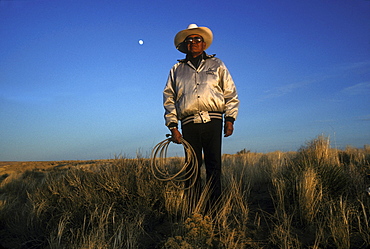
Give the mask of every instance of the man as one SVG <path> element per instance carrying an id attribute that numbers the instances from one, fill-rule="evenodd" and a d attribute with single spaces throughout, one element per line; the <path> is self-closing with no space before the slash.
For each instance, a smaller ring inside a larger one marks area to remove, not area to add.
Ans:
<path id="1" fill-rule="evenodd" d="M 202 164 L 202 150 L 204 153 L 204 160 L 206 168 L 207 181 L 210 185 L 210 201 L 211 205 L 215 204 L 221 194 L 221 145 L 222 137 L 223 117 L 224 115 L 224 137 L 232 135 L 234 129 L 233 125 L 238 113 L 239 101 L 235 85 L 228 70 L 222 61 L 214 56 L 206 54 L 205 51 L 211 44 L 213 40 L 213 33 L 208 27 L 199 27 L 195 24 L 190 24 L 188 28 L 177 33 L 174 40 L 175 46 L 179 51 L 186 54 L 186 58 L 177 62 L 171 69 L 169 75 L 166 85 L 163 92 L 163 99 L 165 111 L 165 121 L 172 134 L 172 141 L 176 143 L 181 143 L 182 136 L 192 146 L 198 159 L 199 169 Z M 195 185 L 195 192 L 199 199 L 200 192 L 200 177 Z M 182 135 L 178 128 L 178 121 L 181 121 Z"/>

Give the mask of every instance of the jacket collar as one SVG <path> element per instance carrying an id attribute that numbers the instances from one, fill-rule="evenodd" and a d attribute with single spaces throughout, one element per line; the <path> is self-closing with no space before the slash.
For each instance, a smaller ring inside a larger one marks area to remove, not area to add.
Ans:
<path id="1" fill-rule="evenodd" d="M 204 57 L 201 59 L 206 59 L 204 60 L 215 57 L 217 55 L 215 54 L 209 55 L 205 53 L 207 52 L 203 52 L 202 56 Z M 178 60 L 179 62 L 186 63 L 189 61 L 190 61 L 189 56 L 188 54 L 185 59 L 182 59 Z"/>

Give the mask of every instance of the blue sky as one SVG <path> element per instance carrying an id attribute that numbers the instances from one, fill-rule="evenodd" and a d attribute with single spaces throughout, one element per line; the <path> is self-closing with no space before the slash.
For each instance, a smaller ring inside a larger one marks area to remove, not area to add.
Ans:
<path id="1" fill-rule="evenodd" d="M 149 156 L 152 148 L 165 137 L 168 132 L 163 120 L 162 91 L 170 69 L 176 60 L 184 57 L 173 45 L 174 35 L 192 23 L 208 27 L 214 32 L 214 40 L 207 52 L 221 58 L 230 70 L 238 90 L 241 105 L 233 136 L 223 139 L 223 152 L 233 154 L 245 148 L 254 152 L 294 151 L 319 135 L 329 136 L 333 147 L 344 148 L 348 145 L 361 147 L 370 142 L 370 0 L 292 0 L 194 1 L 158 0 L 154 1 L 132 0 L 0 0 L 0 161 L 63 160 L 109 159 L 117 155 L 135 158 L 137 152 L 144 156 Z M 170 147 L 171 153 L 180 153 L 181 147 L 174 145 Z M 139 44 L 141 38 L 145 43 Z"/>

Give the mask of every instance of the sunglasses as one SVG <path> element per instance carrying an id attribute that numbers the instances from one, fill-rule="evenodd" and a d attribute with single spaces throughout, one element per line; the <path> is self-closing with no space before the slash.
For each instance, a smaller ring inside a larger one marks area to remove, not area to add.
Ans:
<path id="1" fill-rule="evenodd" d="M 194 41 L 196 43 L 198 43 L 203 42 L 203 38 L 201 37 L 189 37 L 185 39 L 185 43 L 192 43 Z"/>

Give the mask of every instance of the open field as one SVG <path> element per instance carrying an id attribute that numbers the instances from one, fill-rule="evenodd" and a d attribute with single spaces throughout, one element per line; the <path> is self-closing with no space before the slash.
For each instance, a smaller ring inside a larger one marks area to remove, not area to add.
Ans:
<path id="1" fill-rule="evenodd" d="M 254 153 L 244 150 L 235 155 L 223 155 L 223 182 L 224 192 L 218 208 L 206 211 L 207 190 L 199 202 L 191 206 L 183 191 L 173 188 L 170 184 L 156 180 L 150 172 L 150 160 L 144 158 L 130 159 L 122 158 L 106 160 L 43 162 L 0 162 L 0 243 L 5 248 L 113 248 L 368 248 L 370 244 L 370 196 L 366 189 L 370 186 L 370 146 L 361 149 L 349 147 L 344 150 L 331 149 L 329 140 L 323 136 L 304 144 L 297 152 Z M 172 158 L 174 168 L 182 159 Z"/>
<path id="2" fill-rule="evenodd" d="M 98 164 L 112 162 L 112 159 L 108 159 L 106 160 L 96 160 L 80 161 L 76 160 L 60 161 L 36 161 L 22 162 L 12 161 L 8 162 L 4 161 L 0 161 L 0 176 L 7 174 L 22 173 L 28 170 L 46 171 L 47 170 L 57 169 L 82 168 L 87 167 Z"/>

